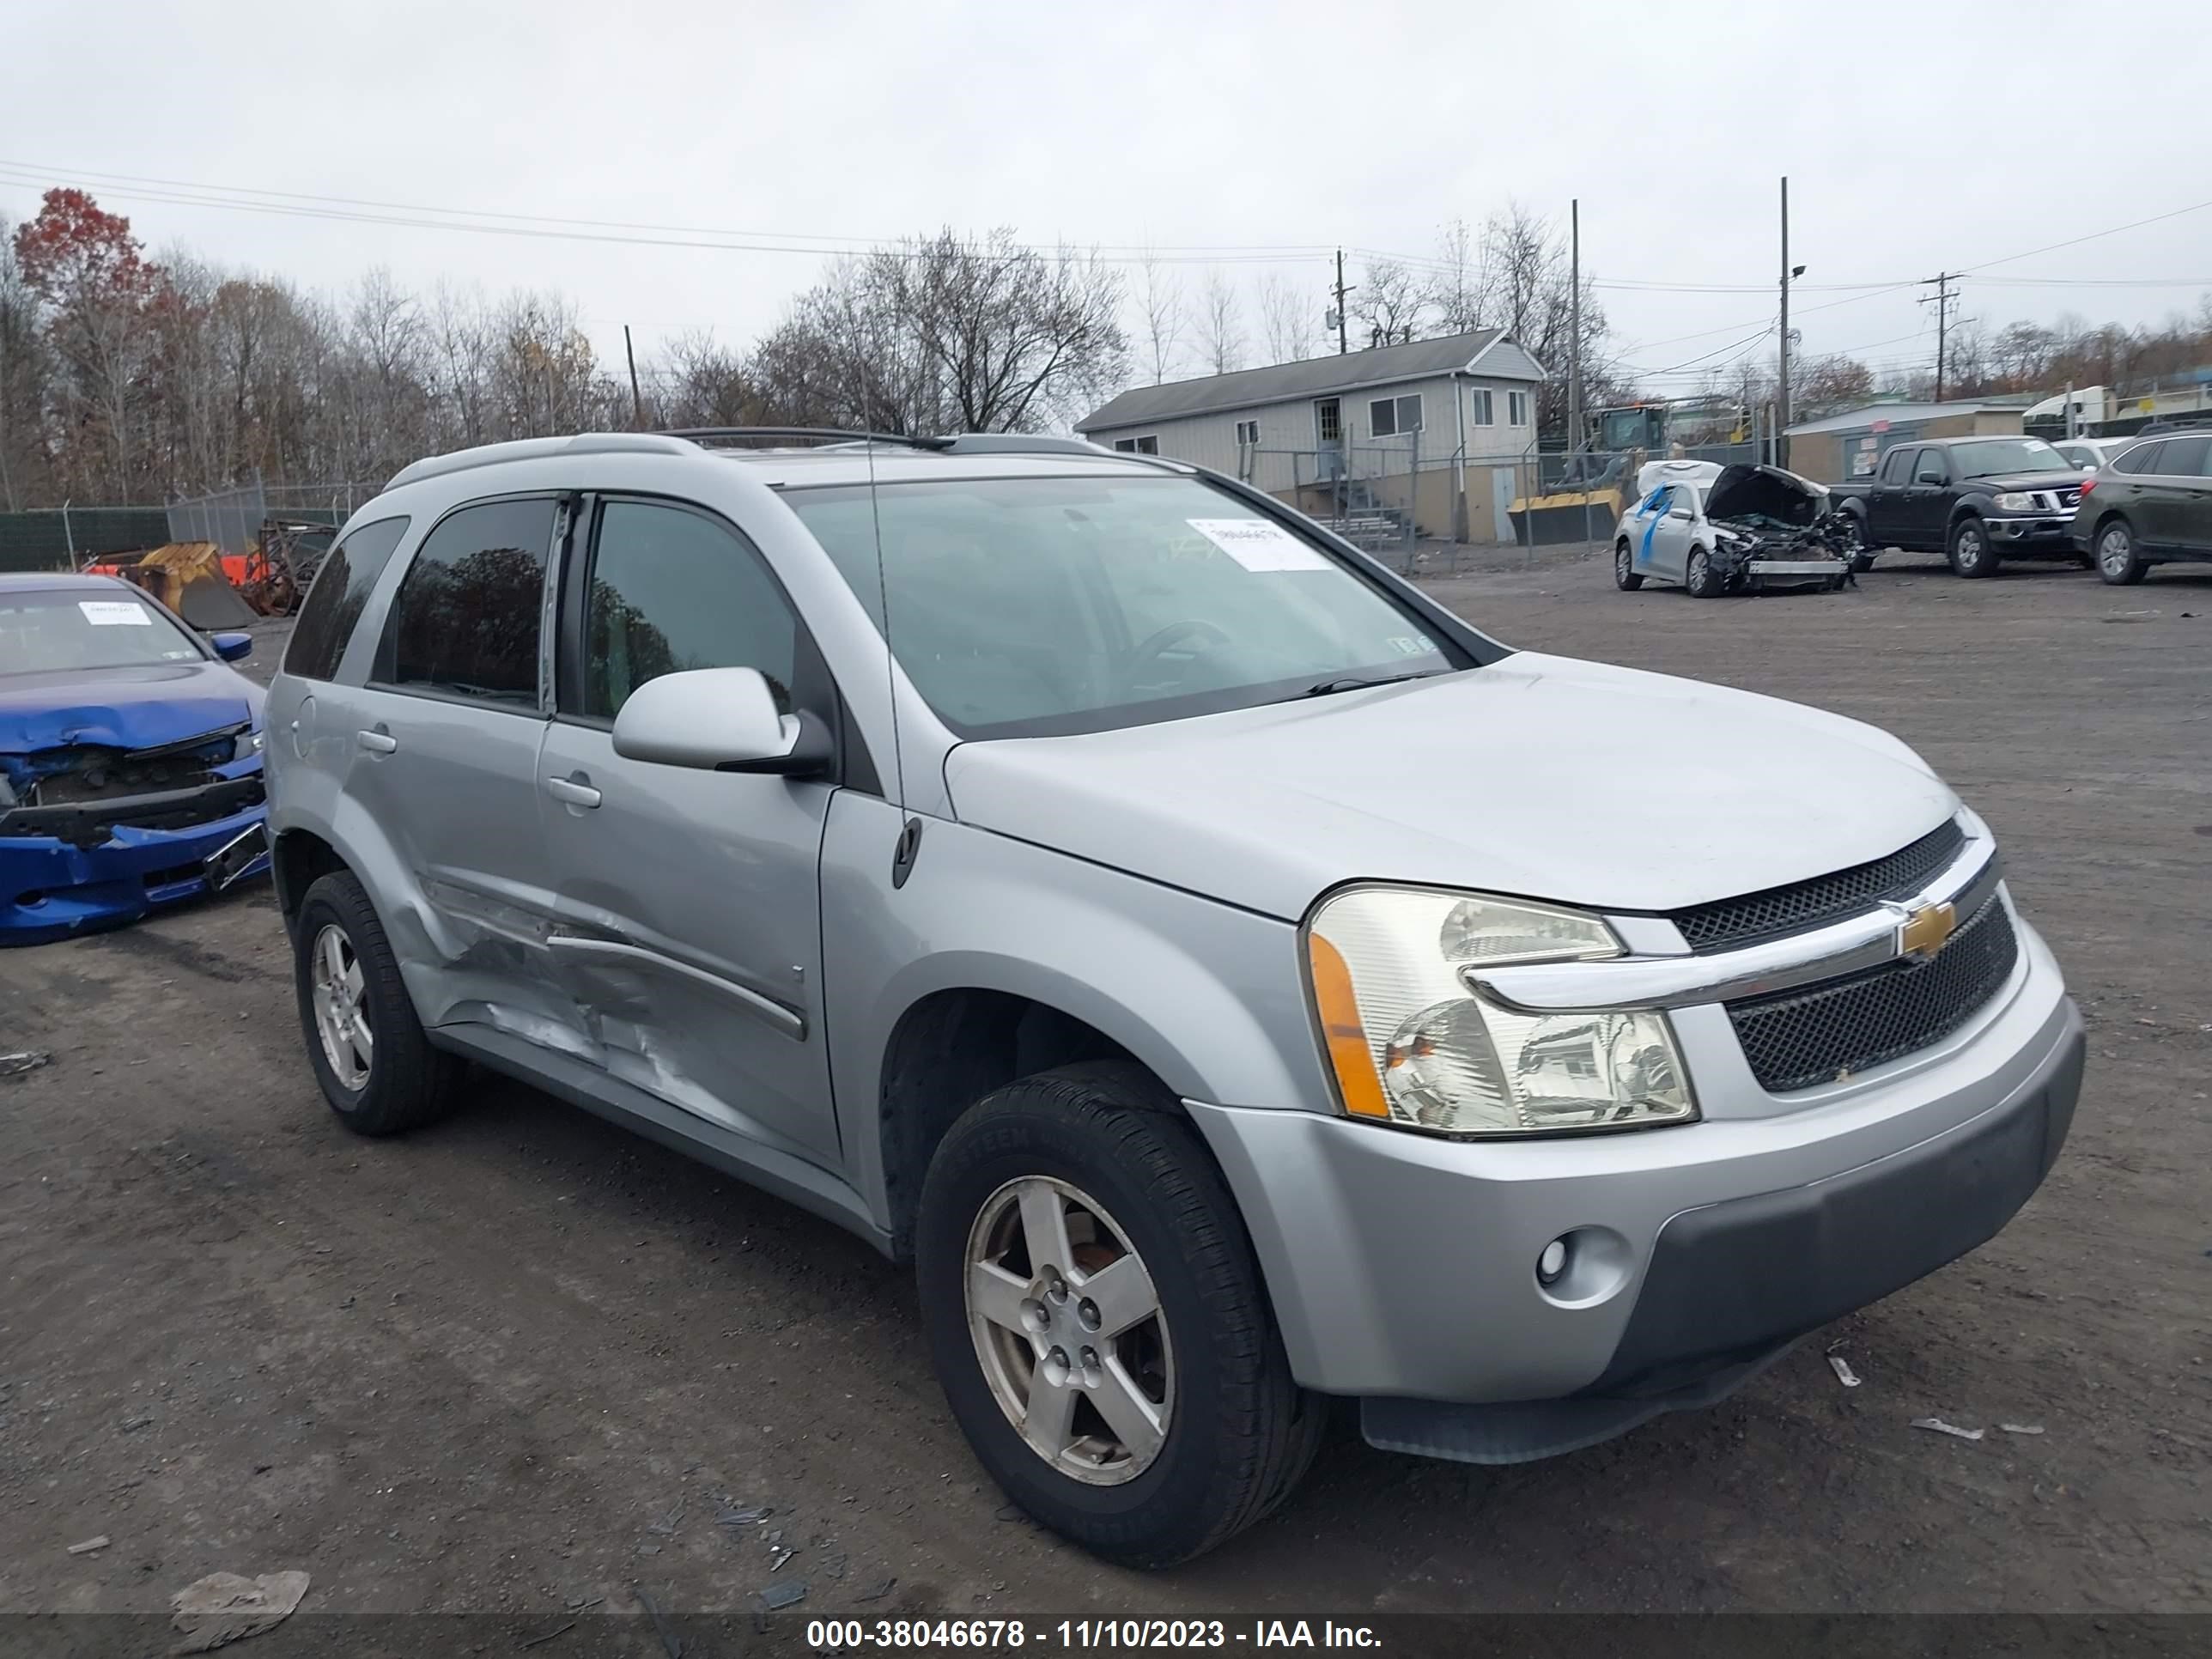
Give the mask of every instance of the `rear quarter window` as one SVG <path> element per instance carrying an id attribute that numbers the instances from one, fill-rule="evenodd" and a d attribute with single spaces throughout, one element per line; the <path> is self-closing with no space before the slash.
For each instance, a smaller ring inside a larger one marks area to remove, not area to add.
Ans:
<path id="1" fill-rule="evenodd" d="M 409 518 L 400 516 L 375 521 L 357 528 L 325 556 L 295 623 L 283 664 L 283 672 L 319 681 L 332 678 L 377 581 L 407 531 Z"/>

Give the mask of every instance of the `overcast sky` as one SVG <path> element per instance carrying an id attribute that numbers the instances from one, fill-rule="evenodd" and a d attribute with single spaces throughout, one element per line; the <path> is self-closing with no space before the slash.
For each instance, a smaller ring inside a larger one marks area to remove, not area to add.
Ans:
<path id="1" fill-rule="evenodd" d="M 2212 289 L 2212 178 L 2188 124 L 2212 83 L 2212 9 L 2204 0 L 2142 0 L 2124 9 L 1958 0 L 1846 5 L 1343 3 L 1248 4 L 676 3 L 141 4 L 10 0 L 0 21 L 0 216 L 27 217 L 47 183 L 85 186 L 147 240 L 335 292 L 380 262 L 406 283 L 556 287 L 576 298 L 600 351 L 618 360 L 625 321 L 645 349 L 688 327 L 747 343 L 819 270 L 819 255 L 471 233 L 184 204 L 178 184 L 398 204 L 348 211 L 404 217 L 414 207 L 691 228 L 803 243 L 890 238 L 945 225 L 1126 248 L 1380 249 L 1431 258 L 1445 220 L 1480 221 L 1512 198 L 1560 220 L 1580 197 L 1584 265 L 1604 283 L 1761 285 L 1755 293 L 1607 288 L 1618 354 L 1646 372 L 1731 356 L 1772 316 L 1778 175 L 1790 174 L 1802 348 L 1896 365 L 1933 357 L 1933 311 L 1917 295 L 1821 286 L 1899 283 L 2002 260 L 1966 284 L 1963 312 L 1995 328 L 2018 318 L 2154 320 Z M 1243 284 L 1275 270 L 1325 306 L 1326 256 L 1225 266 Z M 2007 257 L 2193 205 L 2200 210 L 2023 259 Z"/>

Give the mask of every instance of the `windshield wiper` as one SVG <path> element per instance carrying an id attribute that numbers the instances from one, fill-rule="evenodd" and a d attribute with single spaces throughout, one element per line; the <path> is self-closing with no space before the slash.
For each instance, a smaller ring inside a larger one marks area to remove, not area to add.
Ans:
<path id="1" fill-rule="evenodd" d="M 1436 677 L 1445 671 L 1418 671 L 1402 674 L 1376 676 L 1346 676 L 1315 684 L 1298 695 L 1302 697 L 1311 697 Z"/>

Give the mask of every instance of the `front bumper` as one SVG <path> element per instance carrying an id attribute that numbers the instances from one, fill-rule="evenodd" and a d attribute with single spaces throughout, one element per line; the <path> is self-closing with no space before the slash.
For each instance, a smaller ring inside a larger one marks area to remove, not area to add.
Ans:
<path id="1" fill-rule="evenodd" d="M 270 864 L 264 830 L 266 807 L 257 798 L 252 805 L 222 817 L 177 830 L 147 829 L 118 823 L 103 842 L 87 848 L 53 836 L 0 836 L 0 945 L 37 944 L 130 923 L 150 912 L 267 872 Z M 209 863 L 246 836 L 262 833 L 261 847 L 247 860 L 211 868 Z"/>
<path id="2" fill-rule="evenodd" d="M 1747 580 L 1755 586 L 1790 586 L 1826 584 L 1837 581 L 1848 574 L 1848 565 L 1841 560 L 1753 558 L 1743 566 Z"/>
<path id="3" fill-rule="evenodd" d="M 1993 548 L 2019 556 L 2070 556 L 2076 551 L 2074 531 L 2075 514 L 2069 512 L 2063 514 L 2016 517 L 1988 517 L 1984 520 Z"/>
<path id="4" fill-rule="evenodd" d="M 1694 1125 L 1615 1135 L 1503 1143 L 1446 1140 L 1316 1113 L 1192 1105 L 1253 1235 L 1295 1375 L 1320 1391 L 1400 1401 L 1375 1407 L 1372 1438 L 1410 1449 L 1497 1462 L 1567 1449 L 1733 1384 L 1795 1337 L 1933 1271 L 1996 1233 L 2034 1189 L 2066 1132 L 2081 1077 L 2081 1026 L 2045 945 L 2021 922 L 2021 957 L 2009 981 L 1967 1025 L 1929 1048 L 1826 1087 L 1783 1097 L 1763 1094 L 1744 1070 L 1691 1061 L 1707 1115 Z M 1571 1233 L 1595 1269 L 1543 1287 L 1534 1267 L 1547 1243 Z M 1575 1425 L 1523 1408 L 1580 1395 Z M 1679 1012 L 1678 1034 L 1713 1022 L 1693 1018 L 1718 1009 Z M 1507 1408 L 1469 1419 L 1460 1406 Z"/>

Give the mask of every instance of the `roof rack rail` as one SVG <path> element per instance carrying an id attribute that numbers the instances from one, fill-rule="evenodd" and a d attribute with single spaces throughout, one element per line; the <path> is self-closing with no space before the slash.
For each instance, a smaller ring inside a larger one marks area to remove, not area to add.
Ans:
<path id="1" fill-rule="evenodd" d="M 957 441 L 948 438 L 863 430 L 791 426 L 728 426 L 663 429 L 658 435 L 686 440 L 702 445 L 749 439 L 812 439 L 841 443 L 887 443 L 933 451 L 950 450 Z"/>
<path id="2" fill-rule="evenodd" d="M 958 454 L 1019 453 L 1066 453 L 1110 456 L 1115 453 L 1082 438 L 1043 434 L 986 433 L 964 433 L 948 440 L 949 453 Z"/>
<path id="3" fill-rule="evenodd" d="M 587 433 L 574 435 L 525 439 L 478 446 L 416 460 L 397 473 L 384 485 L 388 490 L 428 477 L 511 461 L 571 455 L 631 452 L 684 453 L 664 434 L 636 433 Z"/>

